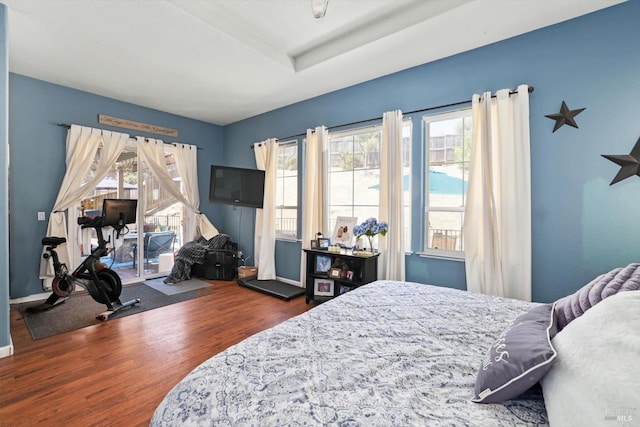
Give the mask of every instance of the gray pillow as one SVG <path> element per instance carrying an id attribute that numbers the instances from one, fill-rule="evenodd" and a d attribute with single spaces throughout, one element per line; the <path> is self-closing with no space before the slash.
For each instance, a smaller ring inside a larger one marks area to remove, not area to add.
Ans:
<path id="1" fill-rule="evenodd" d="M 538 305 L 517 318 L 497 339 L 487 353 L 481 364 L 477 377 L 475 387 L 475 395 L 472 401 L 478 403 L 498 403 L 517 397 L 537 383 L 549 370 L 557 354 L 551 343 L 551 339 L 556 333 L 554 310 L 552 304 Z"/>
<path id="2" fill-rule="evenodd" d="M 558 331 L 562 330 L 572 321 L 583 314 L 592 307 L 606 298 L 619 292 L 640 290 L 640 263 L 633 263 L 623 268 L 617 268 L 605 274 L 600 275 L 573 294 L 560 299 L 555 304 L 556 319 Z"/>

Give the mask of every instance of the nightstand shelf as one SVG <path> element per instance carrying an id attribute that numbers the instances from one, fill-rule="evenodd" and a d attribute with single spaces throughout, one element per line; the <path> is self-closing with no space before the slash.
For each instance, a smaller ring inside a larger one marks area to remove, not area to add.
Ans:
<path id="1" fill-rule="evenodd" d="M 306 303 L 312 301 L 320 303 L 333 298 L 360 286 L 377 280 L 378 259 L 379 253 L 367 257 L 343 253 L 330 252 L 326 250 L 304 249 L 306 256 L 306 290 L 305 295 Z"/>

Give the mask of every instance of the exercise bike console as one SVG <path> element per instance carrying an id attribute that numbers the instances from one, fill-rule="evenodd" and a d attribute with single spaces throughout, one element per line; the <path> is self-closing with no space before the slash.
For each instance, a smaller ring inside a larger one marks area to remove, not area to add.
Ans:
<path id="1" fill-rule="evenodd" d="M 104 239 L 102 228 L 107 225 L 114 228 L 119 236 L 122 231 L 126 229 L 126 224 L 135 222 L 137 204 L 137 200 L 121 199 L 104 199 L 102 216 L 92 218 L 83 216 L 77 219 L 78 224 L 83 228 L 94 228 L 99 243 L 77 268 L 69 274 L 66 264 L 60 262 L 56 247 L 66 242 L 66 238 L 49 236 L 42 239 L 42 243 L 45 248 L 43 258 L 52 260 L 55 274 L 52 284 L 52 293 L 44 304 L 27 309 L 31 311 L 41 311 L 49 309 L 65 301 L 74 290 L 76 282 L 86 289 L 94 300 L 107 306 L 107 310 L 96 317 L 100 320 L 107 320 L 113 314 L 124 308 L 136 305 L 142 301 L 138 298 L 122 303 L 119 298 L 122 288 L 121 279 L 115 271 L 107 267 L 100 261 L 102 257 L 109 254 L 111 249 L 107 247 L 108 240 Z"/>

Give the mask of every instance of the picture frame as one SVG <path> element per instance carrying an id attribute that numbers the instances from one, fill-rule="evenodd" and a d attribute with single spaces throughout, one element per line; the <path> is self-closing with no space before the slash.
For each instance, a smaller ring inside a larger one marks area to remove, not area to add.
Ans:
<path id="1" fill-rule="evenodd" d="M 314 296 L 334 296 L 334 282 L 332 279 L 314 278 Z"/>
<path id="2" fill-rule="evenodd" d="M 325 250 L 329 248 L 330 245 L 331 247 L 331 239 L 329 238 L 319 238 L 317 239 L 318 245 L 318 249 L 323 249 Z"/>
<path id="3" fill-rule="evenodd" d="M 348 286 L 345 286 L 341 285 L 339 289 L 339 294 L 341 295 L 352 290 L 352 288 Z"/>
<path id="4" fill-rule="evenodd" d="M 340 279 L 344 278 L 343 274 L 343 270 L 339 268 L 334 268 L 336 267 L 332 268 L 331 268 L 328 273 L 328 276 L 333 279 Z"/>
<path id="5" fill-rule="evenodd" d="M 315 239 L 310 241 L 310 248 L 313 249 L 318 249 L 318 241 Z"/>
<path id="6" fill-rule="evenodd" d="M 330 256 L 318 255 L 315 258 L 315 273 L 327 273 L 331 268 L 332 263 L 332 259 Z"/>
<path id="7" fill-rule="evenodd" d="M 353 230 L 356 225 L 357 221 L 357 217 L 337 216 L 334 231 L 332 237 L 334 244 L 336 244 L 348 247 L 352 247 L 353 237 Z"/>

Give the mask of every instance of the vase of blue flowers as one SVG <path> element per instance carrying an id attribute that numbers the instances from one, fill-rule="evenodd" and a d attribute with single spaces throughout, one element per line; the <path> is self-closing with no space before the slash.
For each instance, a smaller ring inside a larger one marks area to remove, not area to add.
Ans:
<path id="1" fill-rule="evenodd" d="M 378 222 L 376 218 L 368 218 L 367 220 L 360 224 L 354 227 L 353 232 L 356 237 L 356 240 L 359 240 L 362 236 L 366 236 L 368 240 L 370 250 L 373 254 L 374 250 L 373 245 L 373 240 L 374 236 L 378 235 L 385 236 L 388 231 L 388 224 L 382 221 Z"/>

